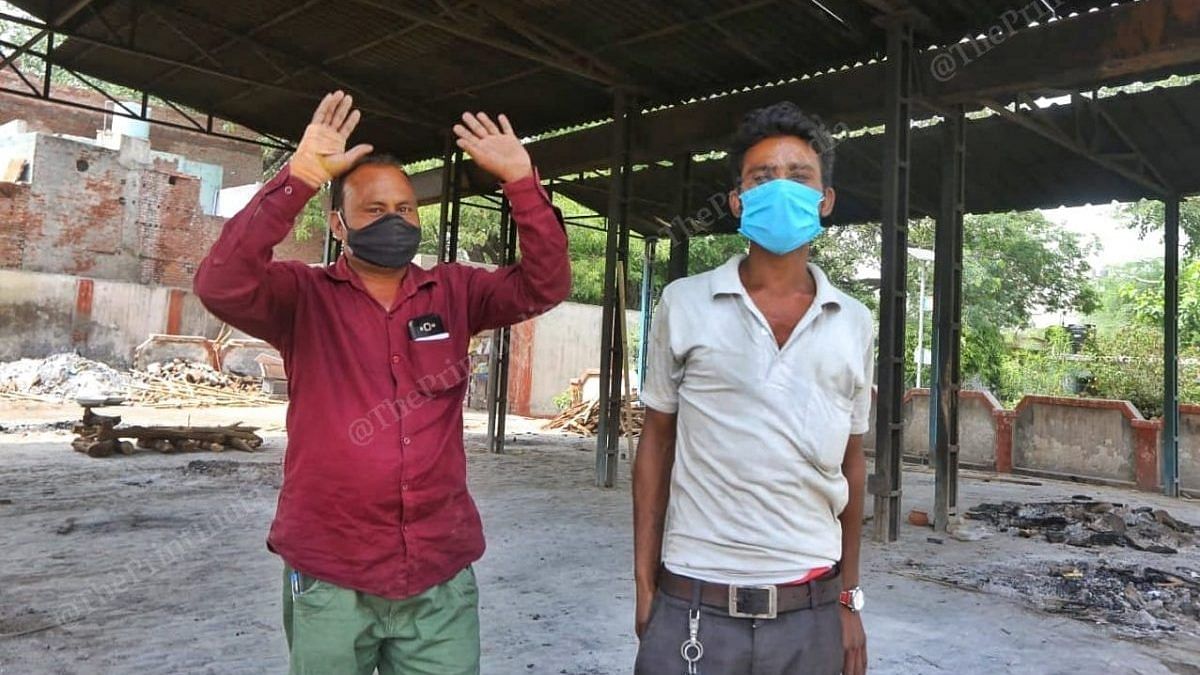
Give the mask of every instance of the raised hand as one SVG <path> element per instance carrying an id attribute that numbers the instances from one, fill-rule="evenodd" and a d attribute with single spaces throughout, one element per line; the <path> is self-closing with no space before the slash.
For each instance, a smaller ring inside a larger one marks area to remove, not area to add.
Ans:
<path id="1" fill-rule="evenodd" d="M 477 165 L 503 182 L 511 182 L 531 175 L 533 171 L 532 163 L 529 155 L 514 132 L 506 116 L 502 114 L 498 116 L 499 127 L 484 113 L 473 114 L 465 112 L 462 117 L 463 124 L 457 124 L 452 128 L 457 136 L 457 145 L 469 154 Z"/>
<path id="2" fill-rule="evenodd" d="M 326 95 L 319 104 L 290 162 L 291 173 L 311 187 L 316 188 L 345 172 L 355 161 L 371 152 L 372 146 L 363 143 L 347 151 L 346 146 L 347 139 L 360 121 L 361 113 L 352 108 L 353 98 L 341 91 Z"/>

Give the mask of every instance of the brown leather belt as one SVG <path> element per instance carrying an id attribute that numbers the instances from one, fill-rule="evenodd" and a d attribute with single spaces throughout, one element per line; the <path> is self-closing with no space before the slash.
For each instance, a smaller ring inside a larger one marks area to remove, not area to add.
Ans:
<path id="1" fill-rule="evenodd" d="M 824 577 L 801 585 L 734 586 L 700 581 L 671 572 L 664 567 L 659 570 L 658 588 L 668 595 L 690 602 L 695 584 L 701 584 L 700 604 L 727 612 L 730 616 L 745 618 L 775 618 L 777 614 L 824 606 L 838 601 L 842 590 L 839 569 L 835 568 Z"/>

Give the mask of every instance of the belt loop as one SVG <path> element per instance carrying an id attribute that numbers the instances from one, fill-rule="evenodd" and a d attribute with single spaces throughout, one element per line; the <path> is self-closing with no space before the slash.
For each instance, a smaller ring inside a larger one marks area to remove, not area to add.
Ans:
<path id="1" fill-rule="evenodd" d="M 704 582 L 696 579 L 690 579 L 692 590 L 691 606 L 690 609 L 694 611 L 699 611 L 701 607 L 702 594 L 703 590 Z"/>
<path id="2" fill-rule="evenodd" d="M 809 604 L 808 609 L 814 611 L 817 607 L 817 594 L 819 591 L 820 580 L 815 579 L 808 582 L 807 584 L 809 592 L 808 597 Z"/>

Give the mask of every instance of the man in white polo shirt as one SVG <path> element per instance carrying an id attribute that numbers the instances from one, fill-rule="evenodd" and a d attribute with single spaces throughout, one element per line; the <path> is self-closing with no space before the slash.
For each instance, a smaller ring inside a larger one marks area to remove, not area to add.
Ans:
<path id="1" fill-rule="evenodd" d="M 679 280 L 667 286 L 653 320 L 642 401 L 648 407 L 634 469 L 636 628 L 641 641 L 635 669 L 639 675 L 809 675 L 865 673 L 867 660 L 858 569 L 866 473 L 861 437 L 868 429 L 873 366 L 873 319 L 864 305 L 834 287 L 820 269 L 809 262 L 809 244 L 821 231 L 820 218 L 833 210 L 833 142 L 827 131 L 787 101 L 749 113 L 729 148 L 736 183 L 729 202 L 750 251 L 707 273 Z"/>

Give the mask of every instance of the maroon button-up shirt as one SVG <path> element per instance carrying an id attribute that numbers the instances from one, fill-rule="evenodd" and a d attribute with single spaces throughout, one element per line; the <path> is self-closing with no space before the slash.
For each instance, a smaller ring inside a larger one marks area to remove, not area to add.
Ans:
<path id="1" fill-rule="evenodd" d="M 494 271 L 447 263 L 427 271 L 410 264 L 391 310 L 381 308 L 343 257 L 330 267 L 271 261 L 273 246 L 289 235 L 294 219 L 315 192 L 285 170 L 268 183 L 226 226 L 196 274 L 194 290 L 213 315 L 279 348 L 289 377 L 288 440 L 281 493 L 267 545 L 298 571 L 337 585 L 392 599 L 408 598 L 447 580 L 484 554 L 484 542 L 479 514 L 467 490 L 461 404 L 468 384 L 468 339 L 477 331 L 516 323 L 546 311 L 567 297 L 571 283 L 566 237 L 561 218 L 534 176 L 503 186 L 519 236 L 521 261 Z M 410 340 L 409 321 L 429 315 L 439 316 L 449 336 L 430 340 Z"/>

